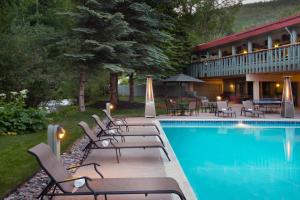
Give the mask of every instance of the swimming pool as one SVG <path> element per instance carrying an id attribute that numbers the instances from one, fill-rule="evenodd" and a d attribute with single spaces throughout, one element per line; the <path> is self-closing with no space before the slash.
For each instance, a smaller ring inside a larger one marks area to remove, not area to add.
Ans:
<path id="1" fill-rule="evenodd" d="M 243 200 L 253 199 L 258 200 L 300 200 L 300 122 L 264 121 L 246 121 L 242 122 L 236 121 L 168 121 L 164 120 L 160 122 L 165 133 L 184 172 L 198 199 L 203 200 L 215 200 L 226 199 L 230 200 L 234 199 Z"/>

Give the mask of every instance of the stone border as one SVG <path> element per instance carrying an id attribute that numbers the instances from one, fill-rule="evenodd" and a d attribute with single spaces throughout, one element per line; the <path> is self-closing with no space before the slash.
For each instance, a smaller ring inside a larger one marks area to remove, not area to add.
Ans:
<path id="1" fill-rule="evenodd" d="M 18 186 L 9 193 L 8 194 L 4 199 L 5 200 L 17 200 L 32 199 L 36 199 L 38 196 L 46 186 L 49 180 L 49 179 L 48 175 L 42 170 L 40 170 L 34 174 L 31 178 L 29 178 L 23 183 Z M 84 137 L 77 139 L 73 145 L 64 153 L 61 156 L 61 160 L 66 168 L 79 164 L 83 155 L 83 151 L 82 150 L 88 142 L 88 141 L 89 140 Z M 75 173 L 75 170 L 73 170 L 72 173 Z"/>

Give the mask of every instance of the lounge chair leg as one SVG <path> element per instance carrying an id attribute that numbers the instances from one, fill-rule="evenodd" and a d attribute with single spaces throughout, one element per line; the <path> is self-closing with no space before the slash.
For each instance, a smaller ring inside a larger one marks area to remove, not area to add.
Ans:
<path id="1" fill-rule="evenodd" d="M 165 145 L 162 139 L 158 134 L 157 136 L 162 144 L 164 147 Z"/>
<path id="2" fill-rule="evenodd" d="M 169 161 L 171 161 L 171 160 L 165 148 L 162 147 L 162 149 L 164 152 Z"/>
<path id="3" fill-rule="evenodd" d="M 106 200 L 108 200 L 108 198 L 106 194 L 104 195 L 105 199 Z"/>
<path id="4" fill-rule="evenodd" d="M 157 126 L 155 124 L 155 127 L 158 133 L 160 134 L 160 132 Z"/>
<path id="5" fill-rule="evenodd" d="M 118 164 L 119 162 L 119 160 L 118 149 L 115 149 L 117 161 Z"/>

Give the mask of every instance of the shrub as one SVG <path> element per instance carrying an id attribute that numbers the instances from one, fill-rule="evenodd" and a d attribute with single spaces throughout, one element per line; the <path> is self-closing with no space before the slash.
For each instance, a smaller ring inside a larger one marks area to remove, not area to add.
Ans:
<path id="1" fill-rule="evenodd" d="M 4 94 L 0 94 L 0 135 L 10 135 L 30 133 L 35 132 L 41 130 L 45 128 L 45 119 L 46 113 L 44 110 L 33 108 L 25 108 L 25 100 L 27 97 L 27 90 L 23 90 L 19 92 L 12 92 L 8 95 Z"/>

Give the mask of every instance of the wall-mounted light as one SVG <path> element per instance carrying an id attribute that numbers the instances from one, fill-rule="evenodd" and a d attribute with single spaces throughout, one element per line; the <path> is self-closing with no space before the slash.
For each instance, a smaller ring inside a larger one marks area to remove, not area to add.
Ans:
<path id="1" fill-rule="evenodd" d="M 275 43 L 274 47 L 277 48 L 281 45 L 279 43 Z"/>
<path id="2" fill-rule="evenodd" d="M 279 88 L 280 86 L 280 84 L 278 83 L 276 83 L 276 88 Z"/>
<path id="3" fill-rule="evenodd" d="M 217 96 L 216 99 L 217 101 L 221 101 L 222 99 L 222 97 L 221 96 Z"/>
<path id="4" fill-rule="evenodd" d="M 247 54 L 249 52 L 247 50 L 243 50 L 242 52 L 243 54 Z"/>

